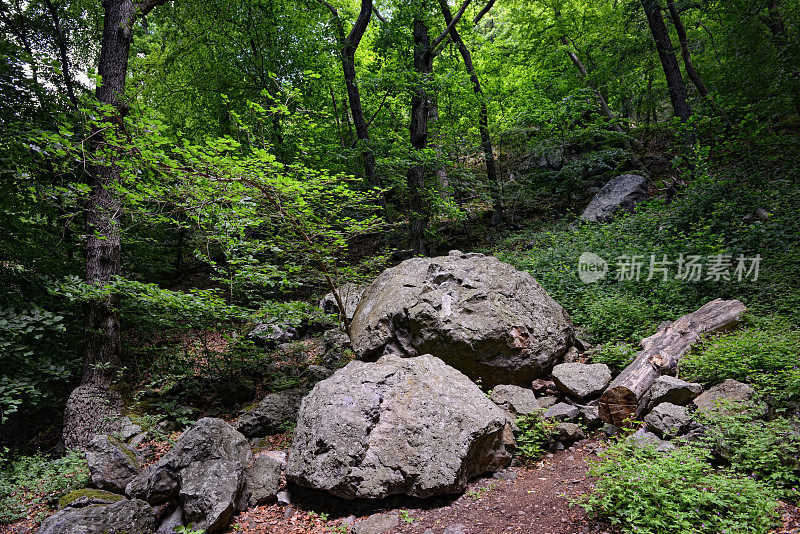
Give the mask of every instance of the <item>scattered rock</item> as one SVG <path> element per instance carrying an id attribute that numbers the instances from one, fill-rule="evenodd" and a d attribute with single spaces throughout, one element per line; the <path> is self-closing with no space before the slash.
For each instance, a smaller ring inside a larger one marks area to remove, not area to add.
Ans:
<path id="1" fill-rule="evenodd" d="M 579 406 L 578 408 L 580 413 L 579 418 L 581 422 L 589 429 L 600 428 L 603 424 L 603 422 L 599 415 L 599 410 L 597 406 Z"/>
<path id="2" fill-rule="evenodd" d="M 728 379 L 717 385 L 712 387 L 694 399 L 694 403 L 697 407 L 698 411 L 705 412 L 718 410 L 721 404 L 736 402 L 745 402 L 751 400 L 755 392 L 753 388 L 746 384 L 730 379 Z"/>
<path id="3" fill-rule="evenodd" d="M 166 453 L 156 464 L 147 468 L 130 482 L 125 491 L 130 496 L 143 499 L 154 504 L 166 501 L 178 495 L 181 471 L 196 462 L 203 462 L 207 460 L 228 460 L 247 467 L 252 461 L 252 453 L 246 438 L 223 420 L 207 417 L 198 421 L 181 436 L 171 450 Z"/>
<path id="4" fill-rule="evenodd" d="M 267 455 L 261 455 L 254 458 L 253 463 L 245 470 L 245 491 L 246 501 L 249 507 L 252 507 L 275 499 L 280 486 L 282 466 L 279 461 Z"/>
<path id="5" fill-rule="evenodd" d="M 541 397 L 536 400 L 541 410 L 546 410 L 552 407 L 559 402 L 558 397 L 554 396 L 544 396 L 546 397 Z"/>
<path id="6" fill-rule="evenodd" d="M 99 488 L 118 493 L 124 493 L 126 486 L 141 470 L 135 451 L 116 438 L 106 435 L 97 435 L 86 445 L 86 457 L 93 484 Z"/>
<path id="7" fill-rule="evenodd" d="M 576 347 L 573 346 L 567 351 L 563 358 L 563 363 L 576 363 L 580 361 L 581 355 Z"/>
<path id="8" fill-rule="evenodd" d="M 271 450 L 269 451 L 263 451 L 260 455 L 267 456 L 277 462 L 278 462 L 282 469 L 286 469 L 287 459 L 287 454 L 285 450 Z"/>
<path id="9" fill-rule="evenodd" d="M 83 488 L 71 492 L 61 497 L 58 501 L 59 509 L 68 507 L 75 508 L 79 508 L 91 505 L 113 504 L 126 498 L 122 495 L 103 490 L 87 488 Z"/>
<path id="10" fill-rule="evenodd" d="M 227 460 L 214 459 L 193 463 L 181 471 L 180 479 L 180 498 L 186 521 L 193 524 L 195 529 L 204 529 L 207 534 L 220 531 L 225 528 L 236 509 L 244 487 L 244 469 L 241 463 Z"/>
<path id="11" fill-rule="evenodd" d="M 365 292 L 368 286 L 350 283 L 346 283 L 338 288 L 339 294 L 343 302 L 348 320 L 352 320 L 358 305 L 364 292 Z M 339 314 L 339 307 L 332 292 L 330 292 L 323 297 L 319 304 L 320 308 L 325 312 L 331 314 Z"/>
<path id="12" fill-rule="evenodd" d="M 291 494 L 287 491 L 281 491 L 276 495 L 277 503 L 281 506 L 289 506 L 291 503 Z"/>
<path id="13" fill-rule="evenodd" d="M 607 365 L 601 364 L 566 363 L 554 366 L 552 373 L 553 382 L 564 392 L 580 399 L 586 399 L 601 394 L 605 389 L 611 380 L 611 372 Z"/>
<path id="14" fill-rule="evenodd" d="M 579 416 L 580 412 L 578 408 L 572 405 L 564 403 L 558 403 L 543 412 L 542 417 L 546 419 L 552 419 L 565 422 L 575 422 Z"/>
<path id="15" fill-rule="evenodd" d="M 136 448 L 137 447 L 149 439 L 150 435 L 148 431 L 144 431 L 139 433 L 134 436 L 128 441 L 128 445 L 132 448 Z"/>
<path id="16" fill-rule="evenodd" d="M 650 405 L 651 409 L 657 405 L 665 402 L 681 406 L 685 406 L 702 392 L 703 388 L 700 384 L 687 382 L 667 375 L 664 375 L 657 378 L 651 387 L 650 393 L 651 395 Z"/>
<path id="17" fill-rule="evenodd" d="M 136 499 L 130 500 L 124 499 L 113 504 L 90 506 L 82 508 L 66 508 L 45 519 L 36 534 L 140 534 L 155 531 L 155 517 L 152 509 L 146 502 Z"/>
<path id="18" fill-rule="evenodd" d="M 256 325 L 247 335 L 246 339 L 253 341 L 258 346 L 272 348 L 278 347 L 279 345 L 300 339 L 299 333 L 295 327 L 283 325 L 265 323 Z"/>
<path id="19" fill-rule="evenodd" d="M 692 420 L 691 416 L 685 407 L 664 402 L 658 405 L 648 414 L 644 418 L 646 424 L 648 428 L 661 438 L 669 439 L 682 434 L 687 431 Z"/>
<path id="20" fill-rule="evenodd" d="M 640 446 L 655 446 L 657 452 L 664 453 L 670 452 L 676 448 L 674 444 L 660 439 L 654 434 L 648 431 L 644 428 L 637 431 L 628 438 Z"/>
<path id="21" fill-rule="evenodd" d="M 459 523 L 448 526 L 444 529 L 442 534 L 466 534 L 465 528 L 463 524 Z"/>
<path id="22" fill-rule="evenodd" d="M 241 414 L 235 424 L 235 428 L 245 436 L 249 438 L 254 437 L 262 437 L 281 432 L 284 424 L 295 423 L 301 400 L 304 394 L 300 389 L 291 389 L 266 395 L 259 404 Z"/>
<path id="23" fill-rule="evenodd" d="M 332 370 L 326 367 L 319 365 L 312 365 L 307 366 L 306 375 L 311 382 L 314 383 L 323 380 L 331 375 L 333 372 Z"/>
<path id="24" fill-rule="evenodd" d="M 618 212 L 632 211 L 635 206 L 647 198 L 647 179 L 642 176 L 633 174 L 623 174 L 612 179 L 596 194 L 580 216 L 581 220 L 588 222 L 605 222 L 611 220 Z"/>
<path id="25" fill-rule="evenodd" d="M 352 526 L 351 534 L 382 534 L 396 527 L 400 523 L 397 514 L 391 513 L 382 513 L 373 515 L 355 522 Z"/>
<path id="26" fill-rule="evenodd" d="M 503 440 L 504 429 L 510 422 L 504 412 L 487 398 L 467 377 L 432 355 L 413 358 L 387 356 L 374 363 L 354 361 L 317 385 L 303 400 L 288 459 L 286 479 L 299 485 L 329 492 L 340 497 L 378 499 L 394 494 L 403 494 L 421 498 L 463 491 L 469 478 L 505 467 L 510 459 Z"/>
<path id="27" fill-rule="evenodd" d="M 601 431 L 608 437 L 612 437 L 618 435 L 620 431 L 620 429 L 612 424 L 604 423 L 601 428 Z"/>
<path id="28" fill-rule="evenodd" d="M 511 414 L 512 419 L 518 416 L 536 412 L 540 409 L 538 402 L 532 390 L 512 385 L 498 385 L 493 388 L 490 399 Z"/>
<path id="29" fill-rule="evenodd" d="M 537 379 L 531 382 L 531 389 L 535 395 L 539 396 L 552 395 L 556 395 L 559 391 L 553 380 Z"/>
<path id="30" fill-rule="evenodd" d="M 161 522 L 155 534 L 175 534 L 175 528 L 185 526 L 183 516 L 183 510 L 179 505 L 169 516 Z"/>
<path id="31" fill-rule="evenodd" d="M 364 294 L 351 324 L 354 351 L 362 359 L 372 361 L 391 353 L 409 357 L 427 353 L 438 357 L 474 379 L 480 378 L 487 388 L 502 384 L 526 385 L 549 369 L 572 344 L 573 332 L 570 318 L 561 306 L 553 300 L 527 272 L 521 272 L 495 258 L 476 253 L 466 254 L 452 250 L 448 256 L 432 258 L 413 258 L 383 272 Z"/>
<path id="32" fill-rule="evenodd" d="M 565 422 L 561 422 L 556 424 L 552 431 L 550 436 L 552 440 L 566 444 L 570 444 L 585 438 L 587 438 L 582 428 L 578 425 L 574 423 Z"/>
<path id="33" fill-rule="evenodd" d="M 138 434 L 142 432 L 142 427 L 132 422 L 132 420 L 126 416 L 121 419 L 120 424 L 121 428 L 118 434 L 121 440 L 127 442 L 133 437 Z"/>

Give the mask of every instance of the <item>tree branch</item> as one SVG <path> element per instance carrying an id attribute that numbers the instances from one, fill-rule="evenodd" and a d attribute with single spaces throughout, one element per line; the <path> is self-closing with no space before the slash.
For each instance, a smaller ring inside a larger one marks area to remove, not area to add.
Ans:
<path id="1" fill-rule="evenodd" d="M 443 33 L 433 41 L 430 45 L 430 50 L 435 50 L 444 40 L 451 31 L 455 27 L 462 17 L 465 11 L 471 2 L 471 0 L 465 0 L 458 12 L 455 15 L 452 20 L 447 26 Z"/>
<path id="2" fill-rule="evenodd" d="M 138 2 L 139 12 L 139 16 L 144 16 L 148 14 L 153 9 L 158 6 L 164 5 L 168 0 L 145 0 L 141 2 Z"/>
<path id="3" fill-rule="evenodd" d="M 372 10 L 372 11 L 376 17 L 377 18 L 378 18 L 380 22 L 385 23 L 388 21 L 381 15 L 377 9 L 373 5 Z"/>
<path id="4" fill-rule="evenodd" d="M 490 11 L 494 4 L 495 4 L 496 0 L 490 0 L 484 8 L 475 16 L 473 20 L 473 24 L 477 25 L 482 18 Z"/>

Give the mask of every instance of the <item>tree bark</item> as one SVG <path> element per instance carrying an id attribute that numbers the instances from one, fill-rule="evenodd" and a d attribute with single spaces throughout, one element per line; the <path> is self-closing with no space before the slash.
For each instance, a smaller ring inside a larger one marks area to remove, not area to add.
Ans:
<path id="1" fill-rule="evenodd" d="M 715 299 L 709 302 L 696 311 L 680 318 L 673 323 L 663 327 L 655 334 L 641 341 L 642 348 L 635 360 L 616 377 L 601 396 L 599 406 L 599 412 L 603 421 L 620 427 L 627 418 L 639 418 L 649 400 L 649 391 L 655 379 L 666 373 L 676 372 L 680 360 L 703 335 L 730 330 L 738 325 L 740 319 L 746 308 L 740 301 Z"/>
<path id="2" fill-rule="evenodd" d="M 671 40 L 661 13 L 661 7 L 658 0 L 641 0 L 666 78 L 671 102 L 675 113 L 682 121 L 687 121 L 691 114 L 687 92 L 673 48 Z"/>
<path id="3" fill-rule="evenodd" d="M 416 18 L 413 23 L 414 53 L 414 68 L 418 75 L 419 79 L 411 100 L 410 138 L 412 147 L 421 152 L 427 147 L 428 135 L 428 126 L 429 100 L 425 86 L 431 75 L 433 59 L 428 26 L 425 22 Z M 409 197 L 409 232 L 411 239 L 411 244 L 414 255 L 423 255 L 427 253 L 425 233 L 429 218 L 425 187 L 426 175 L 426 167 L 424 163 L 416 163 L 410 167 L 407 173 L 407 189 Z"/>
<path id="4" fill-rule="evenodd" d="M 452 40 L 457 46 L 470 76 L 471 83 L 479 104 L 479 129 L 488 182 L 492 191 L 493 207 L 492 223 L 497 224 L 502 219 L 503 213 L 502 199 L 500 195 L 500 185 L 496 169 L 491 138 L 488 127 L 488 109 L 480 81 L 475 70 L 470 51 L 463 41 L 456 27 L 453 23 L 453 18 L 446 0 L 439 0 L 440 7 L 447 27 L 451 28 L 449 33 Z M 492 1 L 486 6 L 491 9 Z"/>

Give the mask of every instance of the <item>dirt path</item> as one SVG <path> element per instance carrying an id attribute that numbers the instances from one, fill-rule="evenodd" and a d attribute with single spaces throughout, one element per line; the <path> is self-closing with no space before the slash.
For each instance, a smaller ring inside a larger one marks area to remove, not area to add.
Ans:
<path id="1" fill-rule="evenodd" d="M 594 456 L 596 443 L 590 442 L 569 450 L 561 451 L 529 468 L 511 468 L 490 479 L 480 479 L 472 483 L 465 494 L 448 506 L 429 510 L 409 510 L 402 517 L 409 519 L 390 532 L 409 534 L 485 534 L 503 533 L 560 534 L 589 534 L 611 532 L 609 526 L 592 521 L 579 506 L 570 506 L 570 500 L 586 493 L 591 487 L 591 480 L 587 479 L 587 459 Z"/>

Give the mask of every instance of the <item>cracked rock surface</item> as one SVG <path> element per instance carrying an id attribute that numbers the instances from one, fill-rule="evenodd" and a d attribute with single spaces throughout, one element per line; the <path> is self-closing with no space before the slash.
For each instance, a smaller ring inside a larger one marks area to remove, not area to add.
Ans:
<path id="1" fill-rule="evenodd" d="M 489 388 L 499 384 L 529 385 L 531 381 L 547 372 L 573 343 L 574 335 L 571 320 L 563 308 L 526 272 L 518 271 L 508 264 L 483 254 L 453 251 L 447 256 L 428 258 L 413 258 L 383 272 L 363 294 L 351 324 L 353 348 L 360 359 L 374 361 L 387 353 L 410 357 L 431 353 Z"/>
<path id="2" fill-rule="evenodd" d="M 317 385 L 303 400 L 288 459 L 286 479 L 299 485 L 329 492 L 340 497 L 378 499 L 397 494 L 423 498 L 463 491 L 470 477 L 504 468 L 511 461 L 503 441 L 503 431 L 510 422 L 504 412 L 484 395 L 465 375 L 430 354 L 409 359 L 391 355 L 373 363 L 354 361 Z"/>

